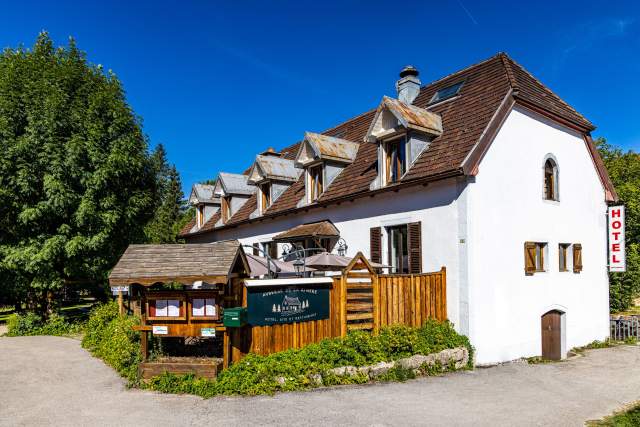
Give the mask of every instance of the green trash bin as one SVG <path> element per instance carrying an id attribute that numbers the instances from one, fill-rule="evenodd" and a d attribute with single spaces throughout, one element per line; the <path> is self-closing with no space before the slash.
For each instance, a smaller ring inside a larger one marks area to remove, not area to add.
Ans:
<path id="1" fill-rule="evenodd" d="M 224 309 L 223 316 L 223 323 L 225 327 L 240 327 L 244 326 L 247 322 L 247 307 L 233 307 Z"/>

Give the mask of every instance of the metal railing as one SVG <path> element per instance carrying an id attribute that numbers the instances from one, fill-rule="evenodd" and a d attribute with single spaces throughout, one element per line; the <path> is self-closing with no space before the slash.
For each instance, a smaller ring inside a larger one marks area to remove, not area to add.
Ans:
<path id="1" fill-rule="evenodd" d="M 622 317 L 615 319 L 610 319 L 610 339 L 614 341 L 624 341 L 628 339 L 633 339 L 640 340 L 640 318 L 636 317 Z"/>

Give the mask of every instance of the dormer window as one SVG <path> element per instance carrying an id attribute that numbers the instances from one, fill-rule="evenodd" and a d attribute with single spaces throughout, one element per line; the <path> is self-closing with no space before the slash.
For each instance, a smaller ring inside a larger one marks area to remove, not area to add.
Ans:
<path id="1" fill-rule="evenodd" d="M 385 96 L 378 108 L 365 137 L 366 142 L 378 144 L 378 175 L 375 181 L 369 187 L 373 189 L 398 182 L 411 167 L 418 158 L 428 147 L 432 140 L 442 134 L 442 121 L 439 115 L 427 110 Z"/>
<path id="2" fill-rule="evenodd" d="M 310 202 L 316 201 L 320 197 L 323 192 L 324 188 L 324 182 L 323 165 L 319 164 L 308 169 L 308 175 L 309 179 L 308 183 L 309 193 Z"/>
<path id="3" fill-rule="evenodd" d="M 254 186 L 258 189 L 256 205 L 256 210 L 249 216 L 253 218 L 264 214 L 293 183 L 297 181 L 300 175 L 301 171 L 294 166 L 294 161 L 290 159 L 286 159 L 282 157 L 271 148 L 256 157 L 256 159 L 249 172 L 247 180 L 247 184 Z"/>
<path id="4" fill-rule="evenodd" d="M 195 230 L 199 229 L 206 224 L 209 219 L 218 211 L 220 204 L 219 196 L 215 194 L 215 185 L 197 183 L 193 185 L 189 199 L 189 204 L 195 208 Z"/>
<path id="5" fill-rule="evenodd" d="M 295 167 L 305 170 L 305 198 L 300 201 L 299 206 L 316 201 L 345 167 L 354 161 L 360 144 L 340 138 L 310 132 L 306 132 L 295 159 Z"/>
<path id="6" fill-rule="evenodd" d="M 261 213 L 264 213 L 271 205 L 271 182 L 266 182 L 259 186 L 260 190 L 261 204 L 260 209 L 261 207 Z"/>
<path id="7" fill-rule="evenodd" d="M 394 183 L 399 181 L 406 171 L 407 167 L 406 142 L 406 138 L 402 137 L 385 143 L 386 183 L 389 184 Z"/>

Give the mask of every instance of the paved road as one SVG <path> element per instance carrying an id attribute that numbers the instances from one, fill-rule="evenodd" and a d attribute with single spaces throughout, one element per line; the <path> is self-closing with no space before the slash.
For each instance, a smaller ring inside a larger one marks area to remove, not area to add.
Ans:
<path id="1" fill-rule="evenodd" d="M 561 363 L 545 365 L 510 364 L 440 377 L 424 378 L 402 383 L 342 387 L 299 393 L 280 394 L 274 397 L 201 399 L 191 396 L 176 396 L 126 389 L 122 381 L 111 369 L 89 355 L 73 339 L 49 337 L 0 338 L 0 426 L 25 425 L 93 425 L 169 426 L 180 425 L 317 425 L 322 426 L 355 425 L 582 425 L 584 420 L 600 418 L 625 404 L 640 399 L 640 347 L 627 346 L 587 352 L 587 356 Z"/>

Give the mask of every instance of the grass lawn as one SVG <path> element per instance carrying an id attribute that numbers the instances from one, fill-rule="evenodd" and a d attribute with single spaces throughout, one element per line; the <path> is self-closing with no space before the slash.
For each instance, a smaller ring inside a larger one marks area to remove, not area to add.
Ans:
<path id="1" fill-rule="evenodd" d="M 622 427 L 640 426 L 640 404 L 639 402 L 625 411 L 619 412 L 600 420 L 587 422 L 587 426 L 599 426 Z"/>
<path id="2" fill-rule="evenodd" d="M 82 298 L 77 303 L 61 307 L 60 314 L 65 317 L 69 321 L 73 321 L 86 320 L 92 307 L 96 302 L 96 300 L 92 298 Z M 13 307 L 7 307 L 5 308 L 0 308 L 0 324 L 6 323 L 8 317 L 14 313 Z"/>

